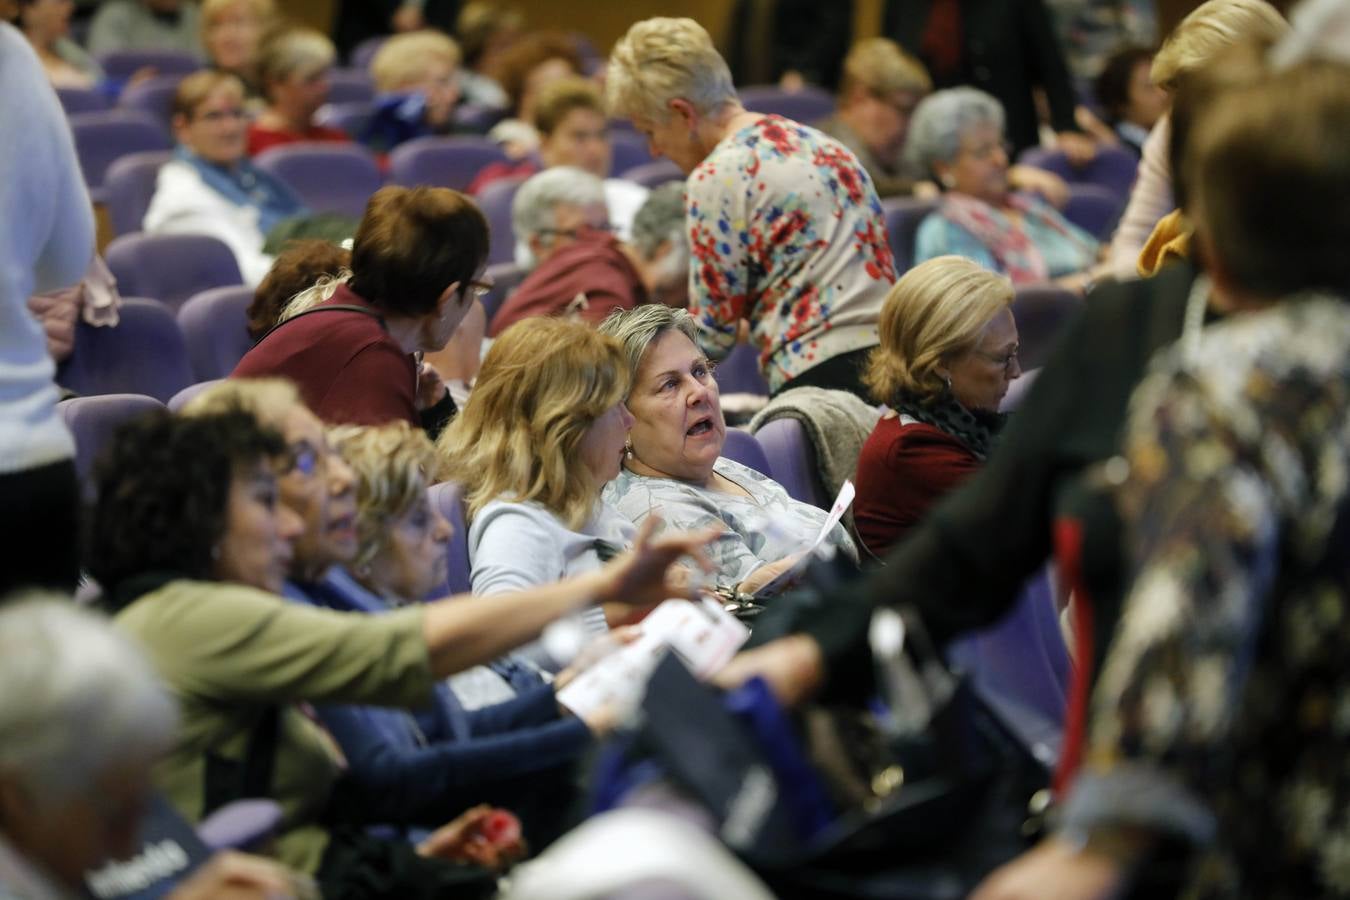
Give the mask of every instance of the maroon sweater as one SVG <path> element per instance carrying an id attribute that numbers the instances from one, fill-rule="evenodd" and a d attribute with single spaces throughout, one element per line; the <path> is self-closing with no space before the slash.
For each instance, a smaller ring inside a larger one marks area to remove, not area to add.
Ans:
<path id="1" fill-rule="evenodd" d="M 386 331 L 381 318 L 353 311 L 334 311 L 303 314 L 268 334 L 243 357 L 230 378 L 283 377 L 295 383 L 305 404 L 326 423 L 373 425 L 401 419 L 416 427 L 421 425 L 415 403 L 417 378 L 415 362 Z M 332 298 L 314 308 L 336 305 L 361 306 L 376 313 L 380 312 L 344 285 L 339 285 Z"/>
<path id="2" fill-rule="evenodd" d="M 924 516 L 935 503 L 979 468 L 980 462 L 961 440 L 936 427 L 918 421 L 902 426 L 899 416 L 880 419 L 864 445 L 860 455 L 855 481 L 857 492 L 854 508 L 854 520 L 859 535 L 870 552 L 880 556 L 901 540 Z"/>
<path id="3" fill-rule="evenodd" d="M 616 308 L 627 310 L 647 300 L 646 292 L 636 270 L 613 236 L 603 235 L 583 238 L 558 250 L 529 274 L 495 313 L 488 334 L 494 338 L 515 321 L 535 316 L 559 315 L 565 312 L 578 294 L 585 294 L 586 308 L 579 310 L 579 319 L 593 325 L 598 324 Z"/>

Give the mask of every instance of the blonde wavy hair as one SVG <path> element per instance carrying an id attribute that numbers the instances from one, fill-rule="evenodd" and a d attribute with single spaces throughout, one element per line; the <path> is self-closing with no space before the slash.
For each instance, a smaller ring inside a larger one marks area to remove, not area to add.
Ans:
<path id="1" fill-rule="evenodd" d="M 1155 56 L 1151 67 L 1150 76 L 1154 83 L 1170 91 L 1176 88 L 1178 79 L 1205 67 L 1225 49 L 1243 40 L 1273 43 L 1289 31 L 1289 25 L 1280 12 L 1264 0 L 1208 0 L 1189 13 L 1173 30 Z"/>
<path id="2" fill-rule="evenodd" d="M 894 285 L 885 300 L 879 318 L 880 345 L 871 353 L 863 380 L 878 403 L 892 403 L 902 390 L 927 404 L 946 390 L 946 380 L 936 370 L 977 347 L 981 332 L 994 316 L 1012 303 L 1014 292 L 1010 281 L 962 257 L 949 255 L 930 259 L 912 268 Z"/>
<path id="3" fill-rule="evenodd" d="M 426 495 L 439 464 L 435 447 L 424 431 L 402 421 L 396 421 L 378 426 L 337 426 L 327 430 L 334 448 L 355 473 L 357 510 L 355 522 L 359 547 L 351 566 L 356 569 L 369 564 L 388 549 L 393 522 L 408 513 Z"/>
<path id="4" fill-rule="evenodd" d="M 523 320 L 505 330 L 488 350 L 468 402 L 436 444 L 442 464 L 441 477 L 456 480 L 465 488 L 467 515 L 471 520 L 492 499 L 538 503 L 559 517 L 569 528 L 580 528 L 592 514 L 600 488 L 578 461 L 579 444 L 593 422 L 625 398 L 631 376 L 621 343 L 580 323 L 544 317 Z"/>
<path id="5" fill-rule="evenodd" d="M 250 414 L 262 424 L 278 428 L 292 408 L 303 404 L 298 391 L 291 381 L 281 378 L 258 378 L 254 379 L 230 379 L 206 389 L 182 407 L 180 414 L 186 416 L 204 416 L 235 410 L 242 410 Z"/>
<path id="6" fill-rule="evenodd" d="M 878 96 L 885 97 L 898 92 L 906 92 L 920 97 L 932 91 L 933 85 L 927 70 L 918 59 L 904 51 L 895 41 L 882 37 L 862 39 L 853 45 L 844 61 L 839 94 L 847 97 L 852 90 L 859 87 Z"/>
<path id="7" fill-rule="evenodd" d="M 610 115 L 664 122 L 669 119 L 668 101 L 679 98 L 689 101 L 699 113 L 708 115 L 737 100 L 729 67 L 716 49 L 708 32 L 692 18 L 658 18 L 636 22 L 614 47 L 606 73 L 606 99 Z"/>

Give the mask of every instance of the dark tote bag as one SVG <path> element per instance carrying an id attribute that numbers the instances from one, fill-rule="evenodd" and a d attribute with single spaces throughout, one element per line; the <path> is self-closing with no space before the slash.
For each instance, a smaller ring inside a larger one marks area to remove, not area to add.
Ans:
<path id="1" fill-rule="evenodd" d="M 837 778 L 824 776 L 816 737 L 804 742 L 802 731 L 757 679 L 726 695 L 697 681 L 673 654 L 662 662 L 649 683 L 641 728 L 606 754 L 596 779 L 601 806 L 611 804 L 629 787 L 658 776 L 668 779 L 712 812 L 721 838 L 782 897 L 948 900 L 966 896 L 990 871 L 1027 849 L 1038 830 L 1038 816 L 1030 812 L 1045 800 L 1050 773 L 1017 736 L 1017 729 L 966 681 L 947 672 L 936 657 L 918 666 L 933 711 L 922 731 L 901 736 L 849 729 L 856 712 L 828 713 L 837 720 L 835 750 L 850 758 L 842 764 L 871 789 L 866 800 L 845 800 Z"/>

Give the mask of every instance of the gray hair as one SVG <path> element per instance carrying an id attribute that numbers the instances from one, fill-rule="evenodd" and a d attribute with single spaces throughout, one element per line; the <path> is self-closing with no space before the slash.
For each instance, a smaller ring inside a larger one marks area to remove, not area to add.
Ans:
<path id="1" fill-rule="evenodd" d="M 560 205 L 583 206 L 606 203 L 603 182 L 596 176 L 579 168 L 559 165 L 532 176 L 521 185 L 512 202 L 512 228 L 517 241 L 524 244 L 533 236 L 556 226 L 555 208 Z"/>
<path id="2" fill-rule="evenodd" d="M 94 788 L 100 775 L 121 764 L 143 762 L 148 766 L 173 743 L 177 727 L 177 708 L 143 654 L 105 618 L 58 595 L 28 591 L 0 609 L 0 768 L 39 795 L 57 803 Z"/>
<path id="3" fill-rule="evenodd" d="M 698 330 L 693 318 L 686 310 L 669 307 L 658 303 L 642 304 L 630 310 L 615 310 L 596 329 L 601 333 L 616 338 L 622 345 L 630 370 L 629 390 L 630 394 L 642 361 L 651 345 L 665 333 L 672 330 L 679 331 L 697 344 L 698 340 Z"/>
<path id="4" fill-rule="evenodd" d="M 662 243 L 669 241 L 673 247 L 687 248 L 688 243 L 685 206 L 685 185 L 683 181 L 672 181 L 654 188 L 633 219 L 630 242 L 644 259 L 651 259 Z"/>
<path id="5" fill-rule="evenodd" d="M 606 72 L 606 101 L 611 116 L 646 119 L 655 122 L 668 122 L 671 113 L 667 105 L 671 99 L 684 98 L 701 114 L 709 115 L 738 102 L 729 67 L 717 51 L 709 33 L 693 19 L 657 17 L 635 23 L 613 48 Z"/>
<path id="6" fill-rule="evenodd" d="M 1004 128 L 1005 116 L 1001 104 L 991 95 L 972 87 L 958 87 L 935 92 L 920 102 L 910 122 L 905 156 L 925 173 L 932 173 L 934 162 L 948 163 L 955 159 L 961 148 L 961 138 L 973 127 L 987 124 L 994 125 L 1001 134 Z"/>

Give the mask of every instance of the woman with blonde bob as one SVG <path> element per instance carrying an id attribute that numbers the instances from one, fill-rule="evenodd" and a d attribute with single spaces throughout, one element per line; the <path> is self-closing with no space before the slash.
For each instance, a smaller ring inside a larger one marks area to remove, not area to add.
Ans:
<path id="1" fill-rule="evenodd" d="M 860 537 L 871 552 L 881 556 L 921 519 L 934 503 L 980 467 L 1002 422 L 998 408 L 1012 381 L 1020 376 L 1017 329 L 1010 310 L 1014 292 L 1010 281 L 958 256 L 942 256 L 921 263 L 900 279 L 885 300 L 879 325 L 881 343 L 871 356 L 865 379 L 876 401 L 889 406 L 864 445 L 858 464 L 855 521 Z"/>
<path id="2" fill-rule="evenodd" d="M 494 594 L 524 588 L 599 569 L 604 560 L 631 544 L 636 532 L 634 525 L 600 500 L 601 488 L 619 473 L 627 435 L 633 421 L 624 403 L 630 374 L 620 343 L 579 323 L 550 318 L 533 318 L 514 324 L 499 336 L 487 354 L 468 404 L 437 442 L 446 476 L 463 484 L 470 523 L 468 541 L 474 594 Z M 588 631 L 601 634 L 608 627 L 602 610 L 594 607 L 583 616 Z M 552 660 L 543 659 L 545 668 L 557 668 Z"/>

